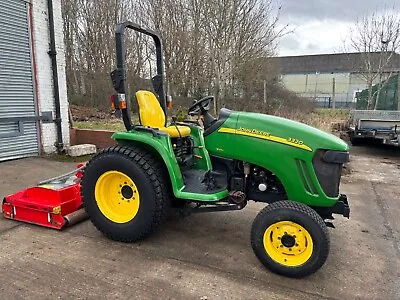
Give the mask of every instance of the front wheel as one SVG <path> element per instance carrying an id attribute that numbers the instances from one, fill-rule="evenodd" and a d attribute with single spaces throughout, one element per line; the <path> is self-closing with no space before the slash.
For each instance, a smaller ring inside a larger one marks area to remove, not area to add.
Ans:
<path id="1" fill-rule="evenodd" d="M 311 274 L 317 271 L 326 261 L 329 251 L 329 237 L 327 228 L 323 220 L 314 210 L 303 204 L 291 201 L 280 201 L 271 204 L 260 211 L 253 223 L 251 233 L 251 244 L 254 252 L 257 257 L 265 267 L 274 272 L 289 277 L 303 277 Z"/>

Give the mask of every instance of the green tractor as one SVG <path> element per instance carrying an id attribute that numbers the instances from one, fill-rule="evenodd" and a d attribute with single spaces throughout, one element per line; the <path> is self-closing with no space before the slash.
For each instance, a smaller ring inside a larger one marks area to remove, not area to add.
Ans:
<path id="1" fill-rule="evenodd" d="M 286 119 L 257 113 L 239 112 L 221 108 L 217 119 L 208 113 L 213 97 L 207 97 L 195 102 L 188 110 L 189 115 L 199 117 L 178 123 L 174 117 L 171 124 L 167 125 L 166 108 L 168 104 L 164 89 L 163 57 L 161 39 L 156 33 L 131 22 L 118 24 L 116 32 L 116 47 L 117 69 L 110 74 L 116 93 L 113 98 L 113 105 L 121 114 L 127 131 L 114 133 L 112 137 L 119 144 L 104 150 L 92 158 L 85 168 L 81 184 L 81 191 L 86 210 L 92 222 L 104 234 L 114 241 L 133 242 L 148 237 L 162 225 L 172 207 L 188 212 L 204 212 L 242 210 L 250 200 L 267 203 L 254 220 L 251 230 L 251 245 L 257 257 L 265 267 L 274 272 L 291 277 L 303 277 L 316 271 L 325 263 L 329 250 L 329 239 L 327 226 L 332 226 L 333 213 L 349 217 L 350 211 L 346 196 L 339 193 L 342 165 L 349 160 L 348 145 L 337 137 L 306 125 Z M 141 123 L 133 125 L 130 116 L 129 103 L 126 99 L 124 33 L 127 28 L 153 37 L 156 48 L 157 75 L 152 78 L 155 93 L 142 90 L 136 92 Z"/>

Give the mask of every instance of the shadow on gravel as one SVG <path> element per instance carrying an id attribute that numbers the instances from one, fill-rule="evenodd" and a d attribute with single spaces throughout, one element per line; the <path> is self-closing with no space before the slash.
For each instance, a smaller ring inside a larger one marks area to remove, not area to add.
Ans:
<path id="1" fill-rule="evenodd" d="M 391 146 L 382 144 L 377 144 L 367 141 L 365 141 L 362 145 L 356 146 L 350 146 L 350 154 L 371 156 L 378 158 L 396 160 L 400 161 L 400 147 Z"/>

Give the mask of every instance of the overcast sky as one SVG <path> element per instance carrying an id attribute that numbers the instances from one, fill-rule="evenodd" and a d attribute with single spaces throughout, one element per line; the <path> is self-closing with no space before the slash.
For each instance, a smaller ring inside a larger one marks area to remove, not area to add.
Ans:
<path id="1" fill-rule="evenodd" d="M 304 55 L 311 54 L 334 53 L 341 52 L 343 46 L 343 42 L 347 35 L 349 28 L 355 21 L 358 16 L 379 9 L 396 7 L 400 11 L 400 0 L 279 0 L 282 7 L 281 12 L 280 25 L 289 24 L 294 33 L 290 33 L 282 38 L 279 43 L 278 52 L 280 56 Z"/>

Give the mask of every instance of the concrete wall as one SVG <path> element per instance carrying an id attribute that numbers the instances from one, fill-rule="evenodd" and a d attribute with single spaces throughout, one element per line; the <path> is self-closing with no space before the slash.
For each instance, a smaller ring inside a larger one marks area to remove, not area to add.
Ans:
<path id="1" fill-rule="evenodd" d="M 52 74 L 51 59 L 48 53 L 50 49 L 49 43 L 50 43 L 48 19 L 47 0 L 34 0 L 32 3 L 33 33 L 36 67 L 37 89 L 39 108 L 39 112 L 46 111 L 53 111 L 53 116 L 55 119 L 55 111 Z M 63 142 L 66 146 L 70 143 L 68 116 L 68 105 L 66 84 L 65 63 L 65 58 L 63 34 L 63 24 L 61 12 L 61 0 L 53 0 L 55 29 L 57 58 L 58 75 L 61 110 Z M 56 151 L 55 144 L 57 139 L 55 122 L 50 124 L 41 124 L 41 130 L 42 150 L 47 153 Z"/>

